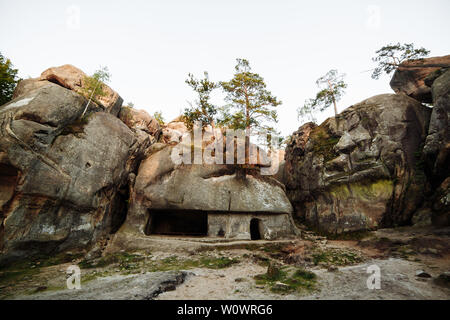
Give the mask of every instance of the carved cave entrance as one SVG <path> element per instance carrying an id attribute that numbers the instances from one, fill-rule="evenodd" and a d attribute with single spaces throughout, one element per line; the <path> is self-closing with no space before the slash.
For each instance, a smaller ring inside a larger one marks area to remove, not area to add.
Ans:
<path id="1" fill-rule="evenodd" d="M 260 225 L 261 227 L 261 220 L 256 218 L 252 218 L 250 222 L 250 230 L 251 240 L 260 240 L 261 238 Z"/>
<path id="2" fill-rule="evenodd" d="M 150 210 L 150 214 L 145 233 L 147 235 L 171 235 L 194 236 L 207 236 L 208 232 L 208 222 L 207 213 L 202 211 L 188 210 Z"/>

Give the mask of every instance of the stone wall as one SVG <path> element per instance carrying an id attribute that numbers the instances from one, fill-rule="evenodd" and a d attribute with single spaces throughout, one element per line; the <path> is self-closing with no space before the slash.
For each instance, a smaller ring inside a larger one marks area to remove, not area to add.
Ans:
<path id="1" fill-rule="evenodd" d="M 252 219 L 259 219 L 259 229 L 261 238 L 267 240 L 285 238 L 291 237 L 295 234 L 288 214 L 262 214 L 240 213 L 208 213 L 208 237 L 219 237 L 223 234 L 223 238 L 228 238 L 248 240 L 251 239 L 250 228 L 250 223 Z"/>

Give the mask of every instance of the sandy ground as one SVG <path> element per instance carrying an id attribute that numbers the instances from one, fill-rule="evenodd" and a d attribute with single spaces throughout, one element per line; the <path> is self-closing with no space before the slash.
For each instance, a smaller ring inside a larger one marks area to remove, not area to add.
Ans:
<path id="1" fill-rule="evenodd" d="M 369 237 L 362 240 L 328 240 L 310 234 L 294 240 L 276 242 L 266 241 L 252 241 L 220 242 L 191 239 L 147 239 L 143 250 L 133 252 L 141 258 L 89 269 L 82 269 L 82 289 L 69 291 L 65 286 L 67 276 L 66 270 L 69 265 L 80 263 L 80 260 L 46 267 L 32 266 L 24 273 L 9 279 L 0 270 L 0 299 L 196 299 L 201 300 L 218 299 L 222 300 L 309 299 L 435 299 L 450 300 L 450 287 L 436 281 L 440 274 L 450 271 L 450 230 L 420 230 L 403 228 L 381 230 L 371 233 Z M 270 285 L 256 283 L 254 276 L 266 273 L 268 262 L 291 268 L 301 268 L 312 272 L 317 276 L 316 289 L 295 291 L 291 293 L 276 293 L 270 290 Z M 184 270 L 183 260 L 198 261 L 206 258 L 215 261 L 222 259 L 234 259 L 238 262 L 222 267 L 194 264 Z M 380 289 L 369 289 L 367 285 L 368 267 L 376 265 L 380 271 Z M 323 252 L 337 252 L 338 261 L 313 263 L 311 257 L 316 250 Z M 107 256 L 121 248 L 110 246 L 103 254 Z M 158 262 L 164 262 L 162 270 L 150 269 Z M 430 277 L 417 277 L 418 270 L 423 270 Z M 358 259 L 345 260 L 349 252 Z M 178 262 L 171 262 L 175 256 Z"/>
<path id="2" fill-rule="evenodd" d="M 369 299 L 450 299 L 450 291 L 435 284 L 432 279 L 421 279 L 415 276 L 417 270 L 429 269 L 420 263 L 391 258 L 384 260 L 372 260 L 367 263 L 340 268 L 336 271 L 332 272 L 322 269 L 314 270 L 319 280 L 319 290 L 312 294 L 290 294 L 282 295 L 273 293 L 265 287 L 255 285 L 252 276 L 266 272 L 266 268 L 252 264 L 243 264 L 224 270 L 191 270 L 196 274 L 190 276 L 174 291 L 164 292 L 156 298 L 162 300 L 192 299 L 197 300 L 226 300 L 231 299 L 244 300 L 287 299 L 291 300 L 304 299 L 329 299 L 333 300 L 350 299 L 354 300 Z M 367 267 L 375 264 L 380 267 L 381 275 L 381 289 L 368 289 L 366 283 L 368 278 Z M 429 271 L 432 276 L 438 276 L 439 272 Z M 237 278 L 244 278 L 244 281 L 236 282 Z"/>

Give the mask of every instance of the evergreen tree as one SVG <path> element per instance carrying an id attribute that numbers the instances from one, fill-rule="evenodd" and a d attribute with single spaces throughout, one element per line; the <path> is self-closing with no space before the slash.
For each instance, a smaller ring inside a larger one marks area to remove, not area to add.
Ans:
<path id="1" fill-rule="evenodd" d="M 192 74 L 188 73 L 188 78 L 185 82 L 197 93 L 198 97 L 199 98 L 195 101 L 195 105 L 192 105 L 184 110 L 183 118 L 186 125 L 191 130 L 195 121 L 200 121 L 204 127 L 210 125 L 214 128 L 215 124 L 214 118 L 217 112 L 216 107 L 210 102 L 211 94 L 214 89 L 218 88 L 219 85 L 209 80 L 209 75 L 205 70 L 203 79 L 196 79 Z"/>
<path id="2" fill-rule="evenodd" d="M 10 101 L 12 97 L 14 90 L 19 80 L 17 76 L 18 70 L 13 68 L 11 61 L 3 56 L 0 51 L 0 106 Z"/>
<path id="3" fill-rule="evenodd" d="M 318 110 L 321 112 L 325 110 L 332 105 L 334 106 L 334 112 L 336 117 L 338 113 L 337 107 L 337 103 L 341 98 L 345 92 L 347 85 L 344 81 L 345 74 L 339 74 L 337 70 L 332 69 L 323 76 L 319 78 L 316 82 L 317 85 L 321 90 L 317 93 L 315 98 L 313 99 L 306 100 L 304 105 L 297 109 L 298 117 L 304 119 L 308 117 L 314 122 L 315 120 L 313 113 Z"/>
<path id="4" fill-rule="evenodd" d="M 272 124 L 277 122 L 277 112 L 276 107 L 282 103 L 266 89 L 266 84 L 260 75 L 252 72 L 248 61 L 244 59 L 237 59 L 234 77 L 228 82 L 219 83 L 226 94 L 226 101 L 230 103 L 222 109 L 222 116 L 220 120 L 221 124 L 234 129 L 245 129 L 248 136 L 251 129 L 261 129 L 273 132 Z"/>
<path id="5" fill-rule="evenodd" d="M 413 43 L 407 44 L 402 44 L 399 43 L 395 44 L 391 44 L 384 46 L 380 49 L 375 52 L 378 55 L 371 59 L 378 64 L 374 70 L 371 76 L 374 79 L 379 79 L 379 78 L 383 72 L 389 74 L 393 71 L 397 69 L 400 64 L 404 61 L 412 59 L 419 59 L 425 57 L 429 55 L 430 51 L 423 48 L 415 49 Z"/>

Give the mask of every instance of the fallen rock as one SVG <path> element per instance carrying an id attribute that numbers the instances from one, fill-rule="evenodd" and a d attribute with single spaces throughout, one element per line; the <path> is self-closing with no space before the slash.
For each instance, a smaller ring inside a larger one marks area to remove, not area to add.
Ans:
<path id="1" fill-rule="evenodd" d="M 167 272 L 149 272 L 144 274 L 130 275 L 116 275 L 99 278 L 81 284 L 81 289 L 77 290 L 68 290 L 68 289 L 37 292 L 26 296 L 22 296 L 15 298 L 22 300 L 152 300 L 162 293 L 168 291 L 175 290 L 177 286 L 183 283 L 189 274 L 183 271 L 171 271 Z"/>
<path id="2" fill-rule="evenodd" d="M 421 102 L 430 103 L 432 102 L 432 98 L 431 89 L 424 83 L 427 76 L 445 66 L 450 67 L 450 55 L 445 56 L 413 60 L 409 60 L 402 63 L 400 65 L 395 71 L 390 83 L 391 88 L 397 93 L 403 93 Z"/>
<path id="3" fill-rule="evenodd" d="M 157 142 L 161 129 L 159 123 L 155 118 L 151 116 L 144 110 L 138 110 L 133 108 L 127 107 L 121 107 L 119 115 L 119 119 L 123 121 L 130 129 L 135 130 L 140 130 L 154 137 Z"/>
<path id="4" fill-rule="evenodd" d="M 271 289 L 275 291 L 290 291 L 291 287 L 288 285 L 284 283 L 280 282 L 276 282 L 272 287 Z"/>
<path id="5" fill-rule="evenodd" d="M 417 270 L 415 275 L 417 276 L 415 277 L 424 278 L 431 278 L 431 275 L 423 270 Z"/>
<path id="6" fill-rule="evenodd" d="M 50 82 L 45 80 L 41 80 L 38 78 L 31 78 L 29 79 L 24 79 L 19 81 L 14 91 L 13 95 L 13 99 L 17 98 L 29 92 L 49 84 Z"/>

